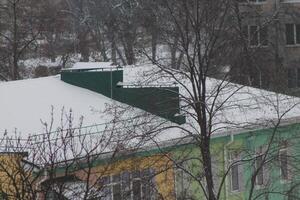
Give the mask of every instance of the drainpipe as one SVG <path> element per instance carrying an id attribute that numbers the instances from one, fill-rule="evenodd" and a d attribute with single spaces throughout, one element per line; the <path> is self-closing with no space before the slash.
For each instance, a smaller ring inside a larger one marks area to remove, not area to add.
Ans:
<path id="1" fill-rule="evenodd" d="M 224 167 L 223 165 L 224 169 L 223 168 L 224 172 L 227 170 L 227 166 L 226 168 L 227 164 L 228 156 L 227 157 L 228 153 L 228 148 L 234 141 L 234 137 L 233 133 L 230 133 L 230 141 L 226 144 L 224 146 Z M 229 184 L 228 186 L 227 176 L 224 183 L 225 187 L 225 200 L 229 199 L 228 198 Z"/>

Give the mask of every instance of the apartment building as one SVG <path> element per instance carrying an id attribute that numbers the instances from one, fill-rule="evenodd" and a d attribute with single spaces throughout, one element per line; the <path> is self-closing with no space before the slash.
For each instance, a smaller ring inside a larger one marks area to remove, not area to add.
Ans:
<path id="1" fill-rule="evenodd" d="M 245 68 L 240 70 L 247 73 L 251 80 L 245 83 L 245 77 L 241 78 L 240 82 L 254 86 L 268 89 L 272 89 L 286 91 L 287 87 L 292 92 L 297 92 L 300 87 L 300 0 L 240 0 L 239 8 L 240 10 L 243 33 L 248 42 L 248 52 L 251 56 L 250 61 L 244 63 Z"/>

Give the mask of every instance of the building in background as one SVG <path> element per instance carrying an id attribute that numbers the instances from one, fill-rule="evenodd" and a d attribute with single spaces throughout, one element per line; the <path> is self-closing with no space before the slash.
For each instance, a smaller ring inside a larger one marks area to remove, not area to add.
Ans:
<path id="1" fill-rule="evenodd" d="M 283 92 L 287 92 L 286 87 L 291 93 L 297 92 L 300 85 L 299 66 L 300 56 L 300 14 L 300 1 L 294 0 L 241 0 L 239 6 L 236 10 L 238 16 L 236 22 L 240 28 L 241 35 L 239 40 L 247 42 L 241 42 L 239 51 L 240 59 L 236 60 L 236 67 L 232 67 L 233 78 L 239 82 L 248 85 Z"/>

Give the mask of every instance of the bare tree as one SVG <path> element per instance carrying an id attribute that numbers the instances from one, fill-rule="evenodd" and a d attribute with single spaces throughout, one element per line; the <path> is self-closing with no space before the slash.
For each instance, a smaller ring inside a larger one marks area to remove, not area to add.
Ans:
<path id="1" fill-rule="evenodd" d="M 276 155 L 270 153 L 271 146 L 275 145 L 274 137 L 278 135 L 282 120 L 293 109 L 299 104 L 285 95 L 273 94 L 265 98 L 263 93 L 259 95 L 252 89 L 228 82 L 230 79 L 227 67 L 233 68 L 232 63 L 237 62 L 236 47 L 245 45 L 248 50 L 248 39 L 243 36 L 239 20 L 238 1 L 230 1 L 226 0 L 214 1 L 164 1 L 153 8 L 159 19 L 164 19 L 169 26 L 165 26 L 163 38 L 170 38 L 176 34 L 177 38 L 174 44 L 169 40 L 176 50 L 174 57 L 179 56 L 181 61 L 179 70 L 171 64 L 173 59 L 154 60 L 145 50 L 143 54 L 154 63 L 158 70 L 153 69 L 149 70 L 149 76 L 139 83 L 144 84 L 151 81 L 167 80 L 167 82 L 174 82 L 184 91 L 179 94 L 183 104 L 183 111 L 188 120 L 186 126 L 166 125 L 162 122 L 156 124 L 156 131 L 152 130 L 149 135 L 160 132 L 166 129 L 176 127 L 192 138 L 195 145 L 199 151 L 199 157 L 194 159 L 199 161 L 198 170 L 195 174 L 170 157 L 172 161 L 197 183 L 204 197 L 209 200 L 220 199 L 227 179 L 234 165 L 230 165 L 224 172 L 219 181 L 215 178 L 212 148 L 212 138 L 215 133 L 232 128 L 246 128 L 254 124 L 258 127 L 264 127 L 268 126 L 273 128 L 273 134 L 269 135 L 263 155 L 262 161 L 258 163 L 251 176 L 251 181 L 248 199 L 255 199 L 259 197 L 254 190 L 258 174 L 270 160 L 266 159 Z M 250 109 L 254 105 L 240 102 L 236 96 L 247 94 L 245 98 L 252 99 L 262 111 L 271 105 L 273 120 L 263 114 L 261 121 L 254 122 L 250 120 L 241 121 L 237 118 L 226 116 L 226 110 L 235 109 Z M 251 157 L 237 162 L 258 162 L 252 151 Z M 252 54 L 245 54 L 245 58 L 253 59 Z M 269 189 L 263 192 L 273 193 L 277 191 Z M 236 37 L 241 41 L 237 45 Z M 158 149 L 161 144 L 157 143 Z M 219 79 L 210 79 L 216 77 Z"/>
<path id="2" fill-rule="evenodd" d="M 16 80 L 20 78 L 19 60 L 24 56 L 24 53 L 30 49 L 39 34 L 39 19 L 32 16 L 39 16 L 38 9 L 34 9 L 39 6 L 36 1 L 10 0 L 1 3 L 1 12 L 4 17 L 5 21 L 4 27 L 1 31 L 0 36 L 2 43 L 5 47 L 2 52 L 2 61 L 4 58 L 6 68 L 2 70 L 4 70 L 5 76 L 8 79 Z"/>

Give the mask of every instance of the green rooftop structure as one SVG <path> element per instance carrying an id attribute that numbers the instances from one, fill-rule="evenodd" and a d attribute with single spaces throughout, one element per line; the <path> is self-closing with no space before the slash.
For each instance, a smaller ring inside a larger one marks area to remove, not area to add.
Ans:
<path id="1" fill-rule="evenodd" d="M 171 121 L 180 124 L 185 123 L 185 117 L 180 115 L 179 92 L 179 88 L 170 86 L 156 86 L 158 87 L 150 86 L 128 86 L 121 84 L 123 81 L 123 72 L 122 68 L 118 67 L 103 68 L 99 67 L 99 68 L 87 65 L 86 68 L 71 69 L 63 70 L 61 73 L 61 80 L 67 83 L 93 91 L 115 100 L 143 110 Z"/>

